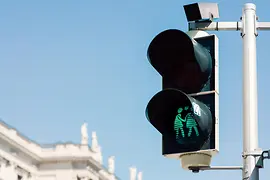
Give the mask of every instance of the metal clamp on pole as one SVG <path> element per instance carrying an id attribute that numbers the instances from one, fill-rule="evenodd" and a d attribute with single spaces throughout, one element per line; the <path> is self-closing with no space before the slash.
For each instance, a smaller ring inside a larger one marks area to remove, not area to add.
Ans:
<path id="1" fill-rule="evenodd" d="M 270 150 L 266 150 L 264 151 L 257 149 L 259 150 L 248 153 L 243 153 L 242 157 L 245 159 L 249 156 L 253 156 L 255 158 L 256 162 L 256 167 L 259 168 L 263 168 L 264 166 L 264 159 L 270 159 Z"/>
<path id="2" fill-rule="evenodd" d="M 258 157 L 262 156 L 263 152 L 261 149 L 257 149 L 257 150 L 249 152 L 244 152 L 242 155 L 242 156 L 244 159 L 249 156 Z"/>

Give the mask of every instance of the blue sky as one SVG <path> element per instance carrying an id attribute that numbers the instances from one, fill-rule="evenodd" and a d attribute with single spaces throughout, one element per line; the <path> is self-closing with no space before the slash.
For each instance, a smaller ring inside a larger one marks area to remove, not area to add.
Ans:
<path id="1" fill-rule="evenodd" d="M 151 0 L 147 1 L 140 0 L 134 1 L 123 0 L 111 1 L 85 1 L 57 0 L 38 1 L 31 0 L 27 1 L 6 1 L 1 3 L 0 14 L 0 118 L 9 124 L 15 127 L 32 139 L 41 143 L 52 143 L 58 141 L 69 141 L 80 142 L 80 126 L 84 121 L 88 122 L 89 133 L 96 130 L 103 151 L 105 164 L 109 155 L 116 155 L 116 173 L 123 179 L 129 179 L 129 167 L 135 165 L 138 169 L 143 171 L 143 180 L 181 179 L 186 178 L 190 180 L 201 179 L 215 180 L 240 179 L 241 171 L 207 171 L 197 174 L 182 170 L 179 161 L 164 158 L 161 154 L 161 135 L 150 125 L 145 116 L 145 108 L 151 97 L 161 89 L 161 77 L 152 67 L 146 57 L 147 47 L 154 36 L 166 29 L 175 28 L 186 31 L 187 27 L 186 19 L 183 9 L 183 5 L 195 2 L 186 0 L 155 1 Z M 220 153 L 214 157 L 212 165 L 241 165 L 242 139 L 242 41 L 239 32 L 231 31 L 213 32 L 219 37 L 220 48 Z M 270 148 L 269 131 L 270 124 L 268 116 L 270 98 L 268 94 L 269 82 L 269 50 L 270 32 L 260 32 L 257 41 L 259 112 L 259 143 L 261 148 L 265 149 Z M 239 21 L 243 6 L 246 1 L 241 0 L 233 1 L 219 1 L 220 21 Z M 269 7 L 270 1 L 256 2 L 257 8 L 257 14 L 260 21 L 270 21 Z M 270 176 L 270 163 L 265 161 L 265 169 L 261 170 L 261 178 L 265 179 Z"/>

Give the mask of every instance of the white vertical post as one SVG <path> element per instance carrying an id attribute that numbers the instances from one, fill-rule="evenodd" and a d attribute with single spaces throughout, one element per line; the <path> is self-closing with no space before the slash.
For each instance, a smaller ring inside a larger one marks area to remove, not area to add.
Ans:
<path id="1" fill-rule="evenodd" d="M 137 180 L 142 180 L 142 172 L 139 172 L 137 176 Z"/>
<path id="2" fill-rule="evenodd" d="M 136 167 L 130 167 L 130 180 L 136 180 L 137 171 Z"/>
<path id="3" fill-rule="evenodd" d="M 256 53 L 256 44 L 257 28 L 256 5 L 249 3 L 245 4 L 243 9 L 242 24 L 243 53 L 243 153 L 247 156 L 244 156 L 243 163 L 243 180 L 247 179 L 252 180 L 259 180 L 259 175 L 258 168 L 256 168 L 256 161 L 255 157 L 250 154 L 258 148 L 258 127 L 257 92 L 257 76 Z"/>

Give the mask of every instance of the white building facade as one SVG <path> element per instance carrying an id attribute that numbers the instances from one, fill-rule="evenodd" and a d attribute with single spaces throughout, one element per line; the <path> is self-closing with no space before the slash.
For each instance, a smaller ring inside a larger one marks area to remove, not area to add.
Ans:
<path id="1" fill-rule="evenodd" d="M 55 144 L 45 147 L 38 144 L 23 136 L 15 129 L 6 124 L 2 121 L 0 121 L 0 180 L 120 180 L 115 174 L 115 156 L 108 157 L 107 168 L 102 165 L 103 163 L 101 149 L 98 143 L 96 132 L 92 132 L 91 141 L 91 147 L 88 143 L 87 123 L 84 123 L 81 128 L 81 144 L 66 143 L 60 144 Z M 130 180 L 142 180 L 142 172 L 138 172 L 138 178 L 135 176 L 137 175 L 136 168 L 132 167 L 130 170 Z"/>

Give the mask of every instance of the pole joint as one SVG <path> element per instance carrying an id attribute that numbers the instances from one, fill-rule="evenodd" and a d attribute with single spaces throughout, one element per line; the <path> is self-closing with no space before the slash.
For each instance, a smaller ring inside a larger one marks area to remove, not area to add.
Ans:
<path id="1" fill-rule="evenodd" d="M 266 159 L 270 159 L 270 150 L 267 150 L 263 151 L 259 149 L 251 152 L 246 153 L 248 152 L 244 152 L 242 155 L 242 156 L 245 160 L 248 156 L 253 156 L 255 158 L 256 162 L 256 167 L 259 168 L 264 168 L 264 160 Z"/>
<path id="2" fill-rule="evenodd" d="M 242 156 L 244 159 L 248 157 L 249 156 L 258 157 L 262 156 L 263 151 L 260 149 L 256 149 L 256 150 L 248 152 L 244 152 L 243 151 Z"/>

